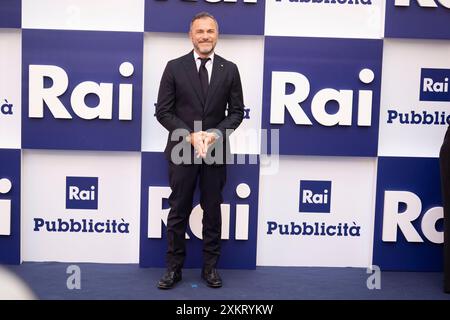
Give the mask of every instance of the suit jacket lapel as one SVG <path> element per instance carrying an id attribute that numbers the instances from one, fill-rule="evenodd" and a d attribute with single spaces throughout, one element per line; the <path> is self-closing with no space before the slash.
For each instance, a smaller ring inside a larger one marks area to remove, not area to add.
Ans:
<path id="1" fill-rule="evenodd" d="M 213 64 L 211 79 L 208 90 L 206 101 L 205 109 L 209 107 L 208 106 L 212 98 L 222 79 L 223 74 L 224 70 L 224 65 L 222 61 L 222 58 L 216 54 L 215 53 Z"/>
<path id="2" fill-rule="evenodd" d="M 203 108 L 204 102 L 201 86 L 199 77 L 196 64 L 194 60 L 193 52 L 191 51 L 190 53 L 186 55 L 183 64 L 185 68 L 187 74 L 190 81 L 189 81 L 193 88 Z"/>

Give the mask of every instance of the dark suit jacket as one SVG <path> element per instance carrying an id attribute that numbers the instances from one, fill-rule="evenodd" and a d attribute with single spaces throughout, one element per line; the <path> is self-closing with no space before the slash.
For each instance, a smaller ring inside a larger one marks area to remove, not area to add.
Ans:
<path id="1" fill-rule="evenodd" d="M 171 141 L 172 132 L 179 128 L 184 128 L 190 133 L 194 132 L 194 121 L 202 121 L 202 131 L 210 129 L 218 129 L 223 137 L 217 141 L 224 149 L 223 153 L 224 157 L 230 156 L 225 151 L 229 142 L 226 133 L 226 129 L 236 129 L 242 121 L 244 113 L 243 95 L 239 71 L 235 64 L 215 54 L 213 62 L 212 73 L 206 100 L 203 97 L 199 76 L 194 58 L 193 51 L 179 58 L 169 61 L 165 69 L 161 80 L 156 107 L 156 116 L 158 120 L 169 132 L 165 153 L 167 159 L 170 160 L 172 149 L 182 140 Z M 194 154 L 193 148 L 190 147 L 192 162 Z"/>

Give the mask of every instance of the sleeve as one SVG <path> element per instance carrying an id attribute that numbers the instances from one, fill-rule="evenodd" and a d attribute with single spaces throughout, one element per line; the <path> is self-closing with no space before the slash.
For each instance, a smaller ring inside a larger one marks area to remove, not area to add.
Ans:
<path id="1" fill-rule="evenodd" d="M 223 136 L 226 136 L 226 130 L 229 129 L 235 130 L 239 126 L 243 119 L 244 115 L 244 108 L 243 95 L 241 81 L 239 72 L 237 66 L 234 64 L 232 64 L 233 68 L 233 79 L 228 99 L 228 112 L 226 117 L 218 124 L 217 128 Z"/>
<path id="2" fill-rule="evenodd" d="M 156 112 L 155 114 L 158 121 L 170 132 L 172 132 L 177 129 L 184 129 L 190 132 L 194 132 L 186 124 L 186 123 L 177 116 L 175 112 L 175 108 L 176 86 L 175 80 L 172 69 L 173 67 L 170 61 L 166 66 L 161 79 L 156 106 Z"/>

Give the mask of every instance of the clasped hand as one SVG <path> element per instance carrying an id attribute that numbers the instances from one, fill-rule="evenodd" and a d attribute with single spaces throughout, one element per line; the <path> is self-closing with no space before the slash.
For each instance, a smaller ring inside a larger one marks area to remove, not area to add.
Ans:
<path id="1" fill-rule="evenodd" d="M 216 140 L 216 134 L 211 132 L 199 131 L 198 132 L 194 132 L 190 134 L 190 141 L 195 150 L 197 159 L 198 158 L 200 157 L 204 158 L 206 157 L 208 149 Z"/>

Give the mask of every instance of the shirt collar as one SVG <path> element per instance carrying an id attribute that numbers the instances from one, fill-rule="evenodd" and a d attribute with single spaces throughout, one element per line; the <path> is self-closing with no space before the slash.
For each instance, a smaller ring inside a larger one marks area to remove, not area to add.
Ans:
<path id="1" fill-rule="evenodd" d="M 197 59 L 200 58 L 200 57 L 195 50 L 193 50 L 194 54 L 194 58 L 197 63 Z M 214 59 L 214 53 L 215 52 L 211 53 L 211 55 L 207 57 L 211 59 L 211 63 L 213 63 Z"/>

